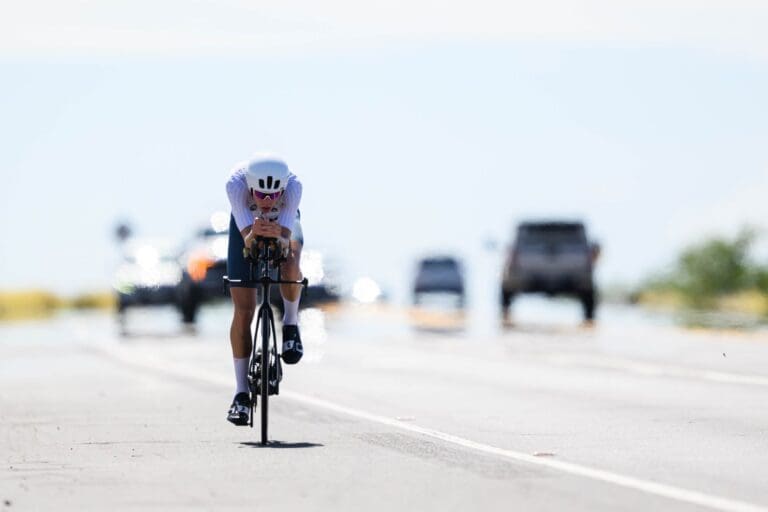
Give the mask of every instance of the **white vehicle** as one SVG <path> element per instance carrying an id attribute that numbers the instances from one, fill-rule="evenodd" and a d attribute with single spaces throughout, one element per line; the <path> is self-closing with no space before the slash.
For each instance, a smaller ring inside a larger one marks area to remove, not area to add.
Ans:
<path id="1" fill-rule="evenodd" d="M 122 313 L 126 308 L 141 305 L 152 305 L 173 304 L 175 300 L 175 293 L 177 285 L 181 279 L 182 273 L 173 243 L 163 240 L 139 239 L 130 239 L 123 248 L 123 260 L 116 271 L 113 286 L 117 294 L 118 311 Z"/>

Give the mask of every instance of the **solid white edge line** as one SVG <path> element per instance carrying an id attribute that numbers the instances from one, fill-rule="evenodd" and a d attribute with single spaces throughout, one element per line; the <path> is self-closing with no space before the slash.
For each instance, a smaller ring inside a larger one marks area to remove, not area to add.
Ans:
<path id="1" fill-rule="evenodd" d="M 748 503 L 728 499 L 645 480 L 613 473 L 608 471 L 591 468 L 577 464 L 540 458 L 524 453 L 483 444 L 446 433 L 397 420 L 368 413 L 306 395 L 285 391 L 280 394 L 290 399 L 355 417 L 427 436 L 474 450 L 518 461 L 546 467 L 581 476 L 676 500 L 724 511 L 743 512 L 767 512 L 766 508 Z"/>
<path id="2" fill-rule="evenodd" d="M 682 502 L 728 512 L 768 512 L 768 508 L 746 502 L 739 501 L 632 477 L 622 475 L 573 463 L 540 458 L 521 452 L 492 446 L 462 438 L 454 435 L 333 403 L 322 399 L 286 390 L 279 395 L 288 399 L 354 417 L 429 437 L 476 451 L 567 473 Z M 139 354 L 128 354 L 116 347 L 99 346 L 94 348 L 122 362 L 167 373 L 183 378 L 206 381 L 215 385 L 232 386 L 232 379 L 188 365 L 182 365 L 165 360 L 143 357 Z"/>

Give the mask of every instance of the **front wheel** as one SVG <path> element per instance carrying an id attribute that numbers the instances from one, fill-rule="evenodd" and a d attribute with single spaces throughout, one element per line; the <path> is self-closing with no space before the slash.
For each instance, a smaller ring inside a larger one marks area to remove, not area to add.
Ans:
<path id="1" fill-rule="evenodd" d="M 269 373 L 271 352 L 270 347 L 270 320 L 268 312 L 266 308 L 262 311 L 260 320 L 261 328 L 261 343 L 260 394 L 261 404 L 260 408 L 261 424 L 261 444 L 266 445 L 268 441 L 268 407 L 269 385 Z"/>

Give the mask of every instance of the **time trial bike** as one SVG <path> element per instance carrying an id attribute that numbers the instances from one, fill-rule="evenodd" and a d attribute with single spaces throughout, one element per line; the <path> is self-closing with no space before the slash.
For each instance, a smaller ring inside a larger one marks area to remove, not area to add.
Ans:
<path id="1" fill-rule="evenodd" d="M 254 409 L 259 401 L 261 432 L 261 445 L 268 444 L 268 408 L 269 396 L 279 394 L 279 387 L 282 376 L 282 366 L 277 344 L 274 314 L 270 304 L 270 291 L 272 286 L 284 284 L 302 285 L 302 293 L 308 285 L 306 277 L 300 281 L 282 280 L 280 266 L 288 257 L 276 238 L 256 237 L 250 248 L 243 248 L 243 255 L 249 262 L 249 279 L 244 284 L 259 284 L 260 305 L 257 314 L 256 328 L 254 332 L 248 376 L 251 397 L 250 426 L 253 427 Z M 243 283 L 243 281 L 230 279 L 225 275 L 225 281 L 229 283 Z"/>

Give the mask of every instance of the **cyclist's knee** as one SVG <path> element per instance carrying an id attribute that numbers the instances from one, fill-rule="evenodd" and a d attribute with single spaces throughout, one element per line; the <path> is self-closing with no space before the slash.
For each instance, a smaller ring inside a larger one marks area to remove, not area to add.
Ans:
<path id="1" fill-rule="evenodd" d="M 296 240 L 291 240 L 291 250 L 288 258 L 283 264 L 281 269 L 284 277 L 288 279 L 298 279 L 300 275 L 300 263 L 302 244 Z"/>
<path id="2" fill-rule="evenodd" d="M 300 279 L 301 274 L 299 265 L 296 263 L 291 265 L 289 261 L 285 263 L 282 268 L 282 278 L 289 280 L 296 280 Z"/>
<path id="3" fill-rule="evenodd" d="M 250 322 L 253 318 L 256 306 L 255 290 L 247 288 L 231 288 L 231 294 L 234 307 L 234 316 L 236 321 L 248 322 L 250 325 Z"/>
<path id="4" fill-rule="evenodd" d="M 245 321 L 249 321 L 253 319 L 255 312 L 255 307 L 241 307 L 235 306 L 234 310 L 234 314 L 235 318 L 239 319 L 243 319 Z"/>
<path id="5" fill-rule="evenodd" d="M 254 310 L 249 308 L 238 308 L 236 307 L 234 311 L 233 323 L 233 327 L 237 330 L 241 332 L 245 332 L 249 331 L 254 317 Z"/>

